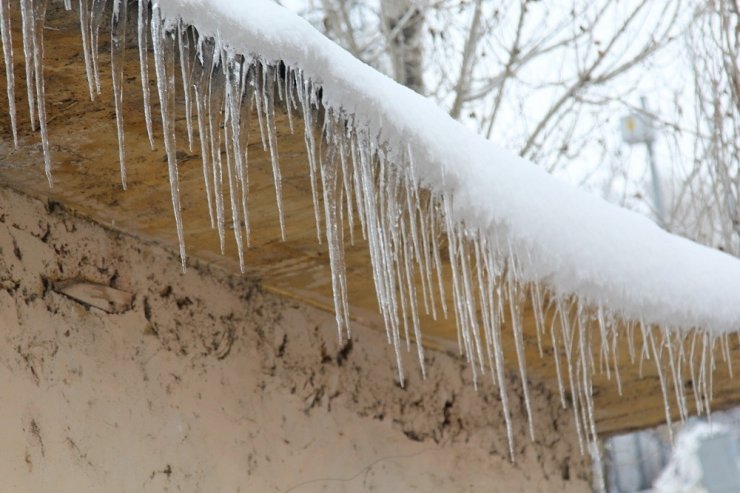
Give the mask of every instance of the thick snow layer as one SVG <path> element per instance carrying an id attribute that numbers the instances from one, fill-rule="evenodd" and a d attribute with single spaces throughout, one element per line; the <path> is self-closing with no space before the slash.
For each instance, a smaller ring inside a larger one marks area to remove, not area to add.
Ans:
<path id="1" fill-rule="evenodd" d="M 608 203 L 555 179 L 539 168 L 471 132 L 449 116 L 433 102 L 400 85 L 361 62 L 316 31 L 310 24 L 269 0 L 159 0 L 159 4 L 166 19 L 181 17 L 204 34 L 217 37 L 228 49 L 301 68 L 306 76 L 323 87 L 323 98 L 330 107 L 343 110 L 398 153 L 409 148 L 414 157 L 417 179 L 424 187 L 452 195 L 454 219 L 474 227 L 506 235 L 513 248 L 522 255 L 525 277 L 545 282 L 555 293 L 576 295 L 595 305 L 607 307 L 627 318 L 670 327 L 700 327 L 719 333 L 740 328 L 740 260 L 667 233 L 644 217 Z"/>

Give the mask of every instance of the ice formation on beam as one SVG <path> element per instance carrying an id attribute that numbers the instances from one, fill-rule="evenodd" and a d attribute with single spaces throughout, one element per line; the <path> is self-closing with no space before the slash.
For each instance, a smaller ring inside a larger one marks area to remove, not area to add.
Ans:
<path id="1" fill-rule="evenodd" d="M 646 219 L 563 184 L 530 163 L 508 153 L 467 130 L 427 100 L 364 65 L 283 8 L 267 0 L 139 0 L 135 14 L 127 11 L 126 0 L 112 0 L 111 39 L 112 73 L 123 187 L 126 181 L 122 107 L 123 53 L 127 28 L 136 23 L 141 80 L 148 81 L 147 49 L 151 45 L 181 259 L 185 267 L 184 225 L 181 218 L 174 124 L 175 91 L 184 91 L 188 146 L 197 138 L 202 158 L 204 183 L 211 221 L 223 247 L 231 228 L 242 268 L 251 233 L 247 200 L 249 192 L 247 147 L 249 122 L 257 118 L 263 148 L 270 153 L 281 233 L 284 238 L 281 176 L 275 124 L 276 107 L 287 112 L 292 129 L 296 116 L 302 117 L 318 241 L 327 242 L 339 339 L 350 338 L 344 245 L 354 241 L 355 222 L 368 245 L 375 288 L 388 339 L 395 350 L 400 381 L 405 377 L 399 354 L 412 340 L 421 341 L 420 313 L 456 318 L 459 347 L 470 363 L 476 383 L 485 373 L 499 389 L 513 457 L 511 418 L 504 375 L 504 357 L 501 331 L 512 330 L 530 425 L 531 420 L 522 329 L 523 309 L 532 303 L 538 343 L 549 336 L 563 407 L 570 399 L 581 446 L 596 450 L 592 374 L 604 370 L 621 389 L 617 351 L 619 338 L 626 338 L 632 363 L 652 360 L 658 372 L 669 423 L 672 401 L 684 419 L 690 404 L 700 413 L 709 411 L 716 354 L 730 363 L 728 335 L 740 327 L 740 260 L 666 233 Z M 21 16 L 30 120 L 38 119 L 47 174 L 51 183 L 51 160 L 46 132 L 43 69 L 43 26 L 47 0 L 18 0 Z M 81 38 L 91 98 L 101 91 L 97 47 L 107 0 L 78 0 Z M 0 0 L 0 17 L 13 139 L 17 139 L 9 0 Z M 152 142 L 152 110 L 149 84 L 142 85 L 148 135 Z M 687 395 L 682 384 L 686 371 L 692 380 L 692 395 Z M 416 343 L 421 368 L 424 372 L 423 345 Z"/>

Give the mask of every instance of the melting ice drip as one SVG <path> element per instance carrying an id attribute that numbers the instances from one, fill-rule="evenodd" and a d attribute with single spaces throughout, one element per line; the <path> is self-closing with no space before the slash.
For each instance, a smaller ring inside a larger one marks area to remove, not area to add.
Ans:
<path id="1" fill-rule="evenodd" d="M 627 322 L 606 308 L 572 296 L 559 295 L 545 284 L 531 280 L 522 273 L 528 253 L 514 250 L 503 230 L 498 235 L 452 220 L 453 196 L 420 188 L 411 149 L 391 149 L 368 132 L 361 115 L 350 115 L 325 103 L 319 86 L 306 77 L 300 68 L 247 56 L 226 48 L 219 39 L 205 36 L 179 19 L 163 18 L 158 4 L 139 0 L 136 14 L 139 69 L 148 138 L 153 146 L 152 110 L 149 80 L 148 44 L 151 39 L 174 213 L 183 268 L 187 261 L 178 183 L 175 134 L 175 89 L 183 91 L 188 143 L 191 150 L 197 135 L 211 226 L 217 230 L 223 253 L 229 214 L 240 265 L 244 271 L 244 248 L 250 245 L 248 154 L 249 124 L 256 112 L 262 146 L 270 154 L 281 235 L 285 239 L 280 166 L 277 144 L 276 105 L 285 109 L 292 132 L 295 114 L 303 119 L 317 240 L 327 242 L 339 341 L 351 337 L 344 252 L 345 241 L 355 244 L 357 231 L 368 244 L 377 299 L 389 342 L 394 347 L 399 381 L 405 382 L 401 354 L 415 339 L 421 371 L 425 375 L 420 314 L 446 318 L 450 310 L 456 320 L 459 350 L 470 364 L 475 385 L 486 372 L 499 391 L 511 454 L 514 458 L 512 423 L 505 377 L 503 331 L 512 332 L 531 438 L 534 439 L 522 326 L 525 307 L 531 304 L 540 356 L 551 346 L 562 407 L 571 403 L 581 451 L 598 455 L 592 376 L 603 371 L 622 390 L 618 363 L 620 338 L 626 338 L 630 362 L 642 368 L 644 361 L 653 359 L 664 398 L 666 420 L 670 425 L 672 399 L 682 420 L 689 415 L 689 400 L 683 382 L 688 370 L 695 411 L 709 414 L 717 349 L 732 373 L 728 335 L 654 327 L 640 321 Z M 48 0 L 19 0 L 30 124 L 40 130 L 47 178 L 52 186 L 51 161 L 45 112 L 43 30 Z M 122 186 L 126 187 L 123 105 L 124 55 L 128 16 L 126 0 L 113 0 L 111 27 L 111 64 Z M 97 48 L 107 0 L 78 0 L 79 23 L 90 98 L 100 95 L 100 71 Z M 16 117 L 10 0 L 0 0 L 0 23 L 13 142 L 18 145 Z M 65 9 L 72 10 L 72 0 L 64 0 Z M 224 201 L 224 188 L 228 188 L 229 204 Z"/>

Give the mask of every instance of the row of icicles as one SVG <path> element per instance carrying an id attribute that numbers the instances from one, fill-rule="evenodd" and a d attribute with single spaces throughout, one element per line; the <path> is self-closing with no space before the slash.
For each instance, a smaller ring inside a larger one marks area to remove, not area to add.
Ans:
<path id="1" fill-rule="evenodd" d="M 285 238 L 275 107 L 282 105 L 293 132 L 295 111 L 303 120 L 317 240 L 327 242 L 339 339 L 350 338 L 344 247 L 347 240 L 354 245 L 357 233 L 367 242 L 377 298 L 389 342 L 394 348 L 400 382 L 405 381 L 400 352 L 415 340 L 422 374 L 426 375 L 419 317 L 425 314 L 435 319 L 448 316 L 449 304 L 457 325 L 460 351 L 470 363 L 474 382 L 487 373 L 499 391 L 512 459 L 514 455 L 512 423 L 506 386 L 503 341 L 506 329 L 511 330 L 522 387 L 530 435 L 534 439 L 522 326 L 525 308 L 531 304 L 540 356 L 552 352 L 562 407 L 571 402 L 581 451 L 587 448 L 599 461 L 592 378 L 597 370 L 614 379 L 621 395 L 619 360 L 620 338 L 626 338 L 630 362 L 641 367 L 646 359 L 654 361 L 664 398 L 667 423 L 671 423 L 671 400 L 675 400 L 681 419 L 689 417 L 689 402 L 699 414 L 709 412 L 717 348 L 731 371 L 728 335 L 715 336 L 700 332 L 659 329 L 640 322 L 626 323 L 605 307 L 591 307 L 572 297 L 558 295 L 539 283 L 523 281 L 521 257 L 508 240 L 451 219 L 452 196 L 418 188 L 411 148 L 391 153 L 361 123 L 361 115 L 350 116 L 326 105 L 317 86 L 299 68 L 247 58 L 224 47 L 218 39 L 199 35 L 194 27 L 163 18 L 156 3 L 149 8 L 148 0 L 139 0 L 136 11 L 139 70 L 147 132 L 153 146 L 148 44 L 151 40 L 173 207 L 183 268 L 186 260 L 179 192 L 175 134 L 175 90 L 183 90 L 188 144 L 192 149 L 197 134 L 202 159 L 204 187 L 212 227 L 217 230 L 223 252 L 229 222 L 237 247 L 240 266 L 244 270 L 244 248 L 250 245 L 248 154 L 249 124 L 256 112 L 263 150 L 270 153 L 281 236 Z M 51 164 L 45 111 L 43 30 L 48 0 L 19 0 L 30 122 L 40 130 L 47 178 L 52 185 Z M 122 184 L 126 188 L 126 175 L 122 101 L 128 1 L 113 0 L 111 27 L 111 62 Z M 107 0 L 80 0 L 77 4 L 90 98 L 100 95 L 100 71 L 97 46 Z M 0 21 L 13 142 L 17 143 L 10 0 L 0 0 Z M 688 372 L 694 396 L 687 396 L 683 384 Z M 63 1 L 67 10 L 72 10 L 72 0 Z"/>

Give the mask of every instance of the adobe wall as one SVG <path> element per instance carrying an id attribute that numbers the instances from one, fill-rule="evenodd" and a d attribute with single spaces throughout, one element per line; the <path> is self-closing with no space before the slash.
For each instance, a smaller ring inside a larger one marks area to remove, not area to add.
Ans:
<path id="1" fill-rule="evenodd" d="M 496 390 L 487 384 L 474 391 L 466 364 L 456 356 L 428 350 L 428 379 L 421 380 L 413 351 L 407 357 L 408 385 L 401 389 L 394 375 L 393 353 L 383 334 L 354 324 L 352 345 L 338 346 L 333 315 L 261 292 L 258 283 L 195 263 L 183 275 L 178 259 L 170 252 L 74 216 L 58 204 L 41 202 L 0 186 L 0 490 L 38 492 L 148 491 L 265 492 L 441 491 L 536 492 L 589 491 L 589 464 L 580 454 L 570 411 L 561 409 L 557 398 L 534 384 L 531 389 L 536 420 L 536 443 L 529 442 L 517 374 L 508 376 L 516 438 L 516 463 L 509 462 L 505 429 Z M 132 308 L 113 315 L 86 306 L 55 291 L 53 282 L 77 277 L 134 294 Z"/>

